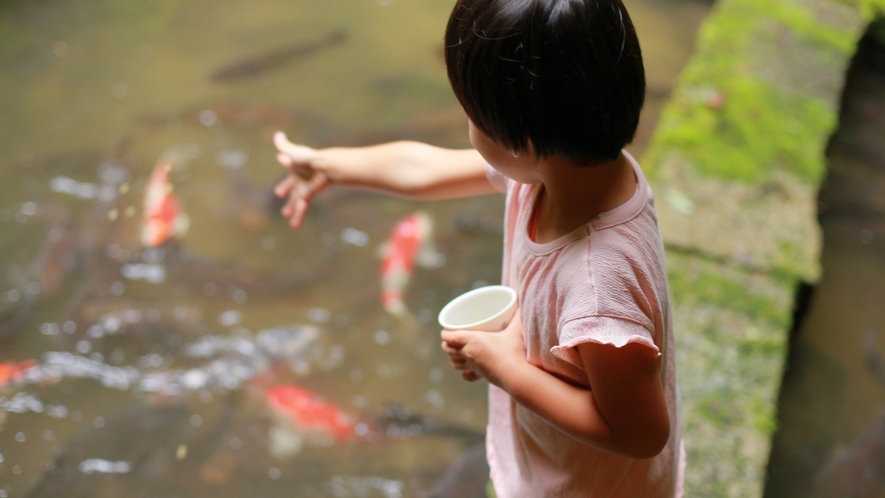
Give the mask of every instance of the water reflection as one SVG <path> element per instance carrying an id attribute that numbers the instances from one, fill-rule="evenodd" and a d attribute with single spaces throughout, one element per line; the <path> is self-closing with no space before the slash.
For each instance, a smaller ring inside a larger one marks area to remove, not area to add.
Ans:
<path id="1" fill-rule="evenodd" d="M 270 187 L 280 174 L 269 137 L 277 128 L 312 146 L 363 144 L 409 137 L 451 147 L 467 147 L 465 119 L 450 92 L 439 53 L 450 2 L 267 0 L 221 4 L 199 0 L 175 0 L 122 6 L 110 0 L 42 2 L 0 1 L 0 261 L 0 364 L 10 365 L 0 372 L 0 496 L 459 496 L 483 495 L 485 484 L 481 443 L 486 414 L 484 386 L 464 383 L 437 351 L 436 313 L 445 302 L 471 287 L 499 281 L 502 201 L 494 197 L 418 205 L 411 202 L 331 189 L 317 199 L 304 228 L 294 233 L 278 218 Z M 651 63 L 649 107 L 633 152 L 639 154 L 675 76 L 686 59 L 707 6 L 687 0 L 648 0 L 631 7 Z M 416 266 L 400 293 L 410 319 L 395 317 L 383 307 L 380 250 L 399 220 L 421 209 L 433 223 L 429 264 Z M 144 193 L 155 165 L 172 155 L 177 159 L 169 179 L 190 222 L 187 232 L 153 249 L 141 244 Z M 327 414 L 328 427 L 344 427 L 352 437 L 323 437 L 323 425 L 297 417 L 300 403 Z"/>
<path id="2" fill-rule="evenodd" d="M 880 288 L 885 277 L 885 207 L 883 165 L 885 161 L 885 58 L 884 19 L 870 25 L 851 63 L 842 96 L 839 125 L 827 148 L 828 173 L 819 197 L 819 218 L 824 236 L 822 259 L 823 276 L 812 292 L 809 287 L 799 295 L 805 309 L 796 314 L 799 320 L 791 340 L 789 363 L 780 393 L 778 430 L 774 438 L 764 496 L 775 497 L 881 496 L 885 478 L 885 419 L 882 414 L 885 397 L 885 352 L 885 316 L 882 312 Z"/>

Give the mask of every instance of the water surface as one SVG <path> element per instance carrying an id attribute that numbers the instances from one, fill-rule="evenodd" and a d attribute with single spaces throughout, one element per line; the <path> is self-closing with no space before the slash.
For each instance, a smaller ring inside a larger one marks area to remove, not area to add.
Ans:
<path id="1" fill-rule="evenodd" d="M 469 452 L 485 427 L 485 386 L 463 383 L 437 348 L 436 312 L 454 295 L 500 278 L 502 197 L 424 204 L 332 189 L 318 199 L 303 229 L 294 233 L 268 209 L 270 185 L 281 176 L 269 138 L 277 128 L 312 146 L 357 145 L 410 137 L 449 147 L 467 147 L 466 121 L 447 85 L 440 41 L 451 2 L 434 0 L 271 0 L 214 2 L 187 0 L 124 3 L 107 0 L 4 1 L 0 5 L 0 189 L 0 363 L 33 360 L 39 367 L 23 380 L 0 387 L 0 496 L 116 496 L 418 496 L 430 489 L 448 466 Z M 657 111 L 691 49 L 694 32 L 708 6 L 688 1 L 647 0 L 630 5 L 645 49 L 650 83 L 649 104 L 633 152 L 639 156 L 653 128 Z M 378 251 L 398 219 L 419 209 L 432 215 L 437 266 L 416 269 L 405 293 L 410 320 L 393 318 L 381 308 Z M 373 431 L 390 428 L 388 435 L 338 443 L 301 437 L 268 407 L 266 386 L 286 383 L 309 389 Z M 172 181 L 191 222 L 186 236 L 162 250 L 144 251 L 138 240 L 143 190 L 153 164 L 170 152 L 179 158 Z"/>

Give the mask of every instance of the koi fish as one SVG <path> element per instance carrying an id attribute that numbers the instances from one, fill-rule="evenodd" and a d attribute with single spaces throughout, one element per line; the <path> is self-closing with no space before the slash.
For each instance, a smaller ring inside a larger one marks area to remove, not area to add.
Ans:
<path id="1" fill-rule="evenodd" d="M 189 226 L 189 218 L 182 211 L 172 187 L 170 176 L 172 163 L 163 161 L 159 163 L 153 170 L 145 191 L 144 204 L 144 219 L 141 232 L 141 243 L 147 247 L 157 247 L 168 239 L 182 236 L 187 230 Z"/>
<path id="2" fill-rule="evenodd" d="M 77 228 L 71 220 L 65 215 L 57 215 L 52 227 L 47 234 L 45 243 L 38 253 L 34 266 L 41 293 L 45 295 L 53 295 L 59 291 L 67 279 L 79 265 L 81 258 L 78 245 L 79 241 L 79 236 Z"/>
<path id="3" fill-rule="evenodd" d="M 339 408 L 322 400 L 314 393 L 306 389 L 293 385 L 284 384 L 272 386 L 266 389 L 265 393 L 268 404 L 276 413 L 283 415 L 289 419 L 303 432 L 315 432 L 327 435 L 335 442 L 345 441 L 354 437 L 354 424 L 346 413 Z"/>
<path id="4" fill-rule="evenodd" d="M 285 457 L 294 455 L 300 452 L 306 440 L 317 446 L 327 446 L 354 438 L 356 425 L 346 413 L 338 407 L 322 400 L 314 393 L 306 389 L 289 384 L 269 386 L 264 391 L 264 398 L 270 408 L 279 432 L 271 442 L 270 451 L 277 457 Z"/>
<path id="5" fill-rule="evenodd" d="M 392 234 L 386 243 L 380 248 L 382 257 L 381 268 L 381 302 L 385 310 L 396 316 L 402 317 L 408 314 L 404 301 L 403 292 L 409 281 L 415 265 L 416 261 L 426 266 L 440 266 L 440 255 L 430 248 L 429 239 L 433 229 L 433 221 L 428 214 L 418 211 L 403 218 L 397 223 Z"/>
<path id="6" fill-rule="evenodd" d="M 227 82 L 256 77 L 295 61 L 315 54 L 327 48 L 332 47 L 346 40 L 348 33 L 341 29 L 329 33 L 322 37 L 302 44 L 293 45 L 276 51 L 255 55 L 231 62 L 215 71 L 209 78 L 214 82 Z"/>
<path id="7" fill-rule="evenodd" d="M 21 376 L 24 371 L 36 365 L 36 360 L 23 360 L 25 361 L 0 363 L 0 386 L 6 385 L 6 384 L 17 381 Z"/>

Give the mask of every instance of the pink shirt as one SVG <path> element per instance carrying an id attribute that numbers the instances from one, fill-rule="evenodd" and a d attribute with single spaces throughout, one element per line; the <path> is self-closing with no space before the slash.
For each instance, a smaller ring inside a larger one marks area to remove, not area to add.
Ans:
<path id="1" fill-rule="evenodd" d="M 663 451 L 652 459 L 636 460 L 600 451 L 568 436 L 531 411 L 516 403 L 501 389 L 490 385 L 489 400 L 490 417 L 487 435 L 488 458 L 493 482 L 498 498 L 604 497 L 669 498 L 681 495 L 681 422 L 675 375 L 672 327 L 663 247 L 656 220 L 651 190 L 637 162 L 628 155 L 637 177 L 637 190 L 629 201 L 555 241 L 539 244 L 529 239 L 529 225 L 539 186 L 520 184 L 487 167 L 488 179 L 507 195 L 505 222 L 503 283 L 517 289 L 528 361 L 551 373 L 589 388 L 576 345 L 589 341 L 619 346 L 636 341 L 664 355 L 665 392 L 671 419 L 670 439 Z"/>

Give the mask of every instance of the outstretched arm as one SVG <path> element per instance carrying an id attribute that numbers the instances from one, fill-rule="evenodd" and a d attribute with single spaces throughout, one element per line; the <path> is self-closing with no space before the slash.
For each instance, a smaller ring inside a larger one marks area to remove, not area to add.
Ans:
<path id="1" fill-rule="evenodd" d="M 364 147 L 315 149 L 290 142 L 283 133 L 278 132 L 273 139 L 278 150 L 277 161 L 291 173 L 275 187 L 276 196 L 288 199 L 282 209 L 283 216 L 289 219 L 291 225 L 296 228 L 301 224 L 313 196 L 331 184 L 381 192 L 411 199 L 430 200 L 463 197 L 496 192 L 485 176 L 485 160 L 473 149 L 457 150 L 445 149 L 421 143 L 404 141 Z"/>
<path id="2" fill-rule="evenodd" d="M 514 319 L 508 328 L 498 333 L 443 330 L 443 348 L 450 356 L 454 367 L 461 370 L 466 380 L 475 380 L 479 375 L 509 393 L 514 400 L 536 413 L 567 434 L 584 443 L 604 451 L 632 458 L 650 458 L 660 453 L 669 439 L 670 423 L 661 377 L 661 361 L 656 352 L 641 344 L 632 343 L 619 347 L 594 343 L 577 345 L 591 389 L 571 383 L 527 362 L 518 318 Z"/>

